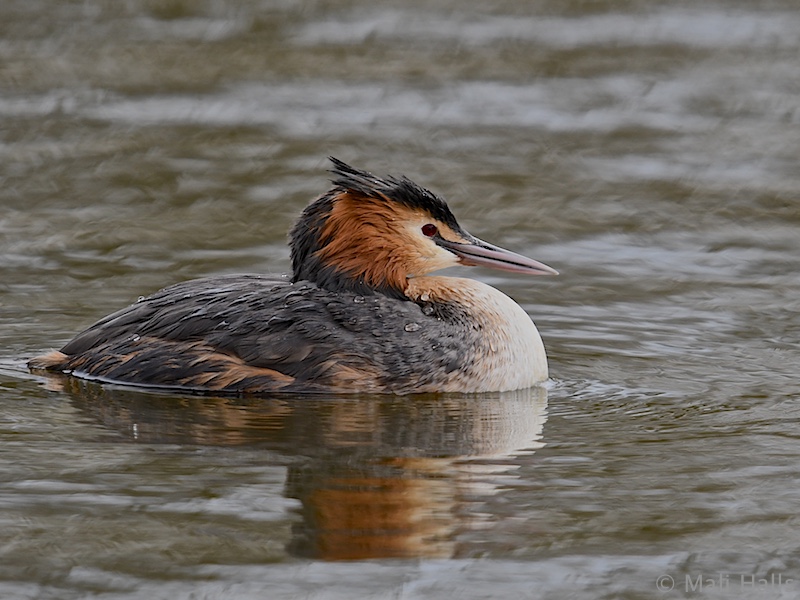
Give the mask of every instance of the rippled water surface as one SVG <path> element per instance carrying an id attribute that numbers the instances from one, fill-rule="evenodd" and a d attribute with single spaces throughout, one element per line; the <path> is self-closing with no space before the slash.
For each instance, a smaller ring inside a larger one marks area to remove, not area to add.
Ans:
<path id="1" fill-rule="evenodd" d="M 387 7 L 365 2 L 242 2 L 6 0 L 0 4 L 0 594 L 3 599 L 306 598 L 796 598 L 800 593 L 800 383 L 800 9 L 795 1 L 744 2 L 414 2 Z M 475 235 L 551 264 L 561 276 L 532 279 L 475 269 L 464 273 L 506 290 L 535 318 L 549 352 L 552 380 L 545 389 L 479 396 L 217 399 L 149 394 L 73 381 L 45 381 L 26 372 L 25 359 L 62 344 L 95 320 L 165 285 L 196 276 L 237 272 L 279 273 L 289 270 L 285 233 L 301 209 L 327 187 L 328 154 L 380 174 L 405 174 L 447 197 L 460 222 Z"/>

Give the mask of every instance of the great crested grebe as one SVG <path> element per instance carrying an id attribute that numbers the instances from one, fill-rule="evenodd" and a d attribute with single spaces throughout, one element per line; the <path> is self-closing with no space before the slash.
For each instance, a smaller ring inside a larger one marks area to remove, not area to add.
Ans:
<path id="1" fill-rule="evenodd" d="M 87 379 L 181 391 L 220 394 L 254 394 L 279 391 L 407 393 L 504 391 L 529 387 L 548 378 L 547 360 L 540 335 L 527 313 L 510 298 L 493 287 L 471 279 L 427 275 L 453 265 L 479 265 L 524 274 L 558 274 L 542 263 L 478 240 L 460 227 L 444 200 L 406 178 L 379 178 L 332 158 L 333 188 L 308 206 L 290 232 L 292 276 L 228 275 L 187 281 L 163 289 L 95 323 L 60 349 L 30 360 L 30 369 L 60 372 Z"/>

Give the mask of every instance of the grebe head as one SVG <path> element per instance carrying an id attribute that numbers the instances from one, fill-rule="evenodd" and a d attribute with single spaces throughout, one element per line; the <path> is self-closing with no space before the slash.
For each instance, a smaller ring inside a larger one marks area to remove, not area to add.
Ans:
<path id="1" fill-rule="evenodd" d="M 558 274 L 555 270 L 539 262 L 482 241 L 460 227 L 444 200 L 406 178 L 389 177 L 382 179 L 331 157 L 334 167 L 333 188 L 306 208 L 290 233 L 291 255 L 294 281 L 310 280 L 327 289 L 353 291 L 360 294 L 376 292 L 403 298 L 408 278 L 421 276 L 454 265 L 485 266 L 506 271 L 529 274 Z"/>

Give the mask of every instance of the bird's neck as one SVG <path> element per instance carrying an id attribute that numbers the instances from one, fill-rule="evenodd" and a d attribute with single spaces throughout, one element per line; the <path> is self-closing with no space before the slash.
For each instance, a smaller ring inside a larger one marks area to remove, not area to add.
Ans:
<path id="1" fill-rule="evenodd" d="M 527 317 L 520 307 L 507 296 L 495 288 L 476 280 L 472 279 L 442 276 L 421 276 L 407 279 L 406 287 L 404 293 L 407 298 L 418 303 L 428 302 L 437 303 L 455 303 L 464 308 L 466 312 L 481 320 L 486 319 L 491 321 L 491 314 L 499 310 L 505 312 L 510 309 L 517 317 L 519 312 Z"/>

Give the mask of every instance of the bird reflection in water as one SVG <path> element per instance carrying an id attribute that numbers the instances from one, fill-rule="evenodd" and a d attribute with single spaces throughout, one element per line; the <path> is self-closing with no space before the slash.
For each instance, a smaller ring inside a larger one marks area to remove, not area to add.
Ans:
<path id="1" fill-rule="evenodd" d="M 254 446 L 268 450 L 273 464 L 276 453 L 289 459 L 285 496 L 299 500 L 299 514 L 287 550 L 292 555 L 331 560 L 401 557 L 452 557 L 469 553 L 467 538 L 491 524 L 480 507 L 514 476 L 514 457 L 541 448 L 542 427 L 546 419 L 547 393 L 541 386 L 513 392 L 472 395 L 325 397 L 275 397 L 267 399 L 245 399 L 158 395 L 96 384 L 66 377 L 61 382 L 76 406 L 103 424 L 137 442 L 203 445 Z"/>

